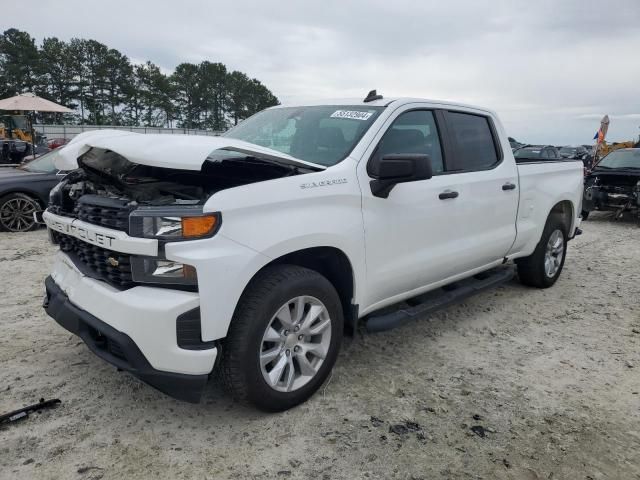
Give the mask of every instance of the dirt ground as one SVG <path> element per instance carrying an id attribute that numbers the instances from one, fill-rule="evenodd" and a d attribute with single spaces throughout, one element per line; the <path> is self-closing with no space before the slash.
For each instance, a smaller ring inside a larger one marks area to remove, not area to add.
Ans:
<path id="1" fill-rule="evenodd" d="M 0 429 L 0 479 L 129 479 L 152 478 L 190 479 L 305 478 L 336 479 L 387 478 L 410 479 L 640 479 L 640 227 L 633 221 L 614 222 L 607 214 L 594 215 L 584 226 L 584 234 L 571 243 L 564 272 L 555 287 L 547 290 L 528 289 L 515 282 L 383 335 L 363 334 L 345 344 L 331 379 L 312 400 L 283 414 L 264 414 L 235 404 L 212 382 L 199 406 L 175 401 L 97 359 L 79 339 L 64 331 L 41 311 L 43 282 L 55 249 L 47 244 L 45 231 L 0 235 L 0 414 L 37 401 L 40 397 L 62 399 L 61 406 Z"/>

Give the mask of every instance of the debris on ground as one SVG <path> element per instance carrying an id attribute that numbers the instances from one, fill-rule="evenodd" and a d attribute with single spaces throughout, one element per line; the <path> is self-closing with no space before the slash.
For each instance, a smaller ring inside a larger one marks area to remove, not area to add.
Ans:
<path id="1" fill-rule="evenodd" d="M 27 418 L 30 414 L 42 410 L 46 408 L 51 408 L 56 406 L 61 403 L 61 399 L 56 399 L 44 400 L 44 398 L 41 398 L 38 403 L 27 406 L 20 409 L 9 412 L 0 416 L 0 424 L 6 423 L 10 423 Z"/>
<path id="2" fill-rule="evenodd" d="M 370 419 L 371 423 L 374 427 L 378 427 L 384 424 L 384 421 L 374 416 L 371 416 Z"/>

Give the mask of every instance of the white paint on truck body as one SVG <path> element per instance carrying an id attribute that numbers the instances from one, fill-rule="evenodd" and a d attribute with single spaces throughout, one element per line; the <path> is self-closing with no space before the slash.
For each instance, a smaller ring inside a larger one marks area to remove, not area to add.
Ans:
<path id="1" fill-rule="evenodd" d="M 256 273 L 271 261 L 289 253 L 316 247 L 334 247 L 346 255 L 353 271 L 354 299 L 361 317 L 380 308 L 500 264 L 506 256 L 512 259 L 532 254 L 552 207 L 563 200 L 573 205 L 570 236 L 580 220 L 578 207 L 582 193 L 582 165 L 576 162 L 516 165 L 507 137 L 497 116 L 491 111 L 458 104 L 417 99 L 385 100 L 362 104 L 362 100 L 328 101 L 324 105 L 358 105 L 386 106 L 347 157 L 335 165 L 324 168 L 263 147 L 223 137 L 175 136 L 124 134 L 79 139 L 66 155 L 71 163 L 91 146 L 116 151 L 132 162 L 160 167 L 199 170 L 210 153 L 219 148 L 254 154 L 292 165 L 318 170 L 218 191 L 204 203 L 204 212 L 221 212 L 222 226 L 213 238 L 166 244 L 165 258 L 193 265 L 197 270 L 199 294 L 138 286 L 119 294 L 91 279 L 75 277 L 65 280 L 66 291 L 87 291 L 87 295 L 73 294 L 72 302 L 137 340 L 143 338 L 139 347 L 155 368 L 184 373 L 200 373 L 215 361 L 216 349 L 176 355 L 175 328 L 170 332 L 166 313 L 158 313 L 157 297 L 175 322 L 175 315 L 200 305 L 203 341 L 224 339 L 240 296 Z M 386 130 L 400 114 L 415 109 L 445 109 L 485 116 L 493 122 L 503 157 L 499 165 L 487 170 L 435 175 L 429 180 L 396 184 L 388 198 L 375 197 L 371 191 L 367 163 Z M 439 200 L 440 191 L 457 190 L 459 197 L 449 201 Z M 120 251 L 136 253 L 133 244 L 120 243 Z M 161 316 L 156 330 L 150 311 Z M 505 192 L 501 187 L 508 182 L 518 186 Z M 106 306 L 112 302 L 118 304 L 111 313 Z M 161 358 L 163 348 L 171 352 L 166 359 Z M 62 272 L 66 267 L 59 265 L 54 268 Z"/>

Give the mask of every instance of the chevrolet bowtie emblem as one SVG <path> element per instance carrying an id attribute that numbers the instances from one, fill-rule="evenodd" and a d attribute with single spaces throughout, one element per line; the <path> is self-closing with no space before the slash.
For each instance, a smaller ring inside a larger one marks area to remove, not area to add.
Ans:
<path id="1" fill-rule="evenodd" d="M 116 259 L 112 257 L 108 257 L 106 261 L 110 266 L 115 267 L 119 266 L 119 261 Z"/>

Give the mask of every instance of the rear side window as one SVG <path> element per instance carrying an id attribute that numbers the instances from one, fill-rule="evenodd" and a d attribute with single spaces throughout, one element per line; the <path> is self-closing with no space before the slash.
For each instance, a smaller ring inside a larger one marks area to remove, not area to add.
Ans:
<path id="1" fill-rule="evenodd" d="M 491 127 L 488 118 L 483 116 L 457 112 L 447 112 L 446 116 L 449 133 L 454 145 L 454 154 L 452 160 L 447 162 L 447 171 L 471 171 L 488 169 L 498 163 L 499 159 Z"/>

